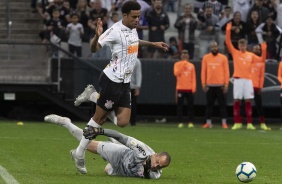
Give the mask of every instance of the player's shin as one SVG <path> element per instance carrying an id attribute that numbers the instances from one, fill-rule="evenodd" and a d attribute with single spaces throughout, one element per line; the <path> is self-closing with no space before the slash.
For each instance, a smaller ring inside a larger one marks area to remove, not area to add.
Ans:
<path id="1" fill-rule="evenodd" d="M 116 125 L 117 125 L 117 118 L 116 114 L 114 110 L 111 111 L 107 113 L 107 117 Z"/>
<path id="2" fill-rule="evenodd" d="M 80 143 L 76 150 L 76 156 L 79 158 L 84 158 L 85 151 L 87 147 L 90 142 L 90 140 L 85 138 L 83 135 L 80 141 Z M 98 124 L 91 118 L 87 125 L 98 128 L 102 127 Z"/>

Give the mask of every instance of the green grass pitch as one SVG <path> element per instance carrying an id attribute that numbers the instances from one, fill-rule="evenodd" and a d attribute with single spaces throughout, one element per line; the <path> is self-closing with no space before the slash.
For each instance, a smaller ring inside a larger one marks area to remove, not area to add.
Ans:
<path id="1" fill-rule="evenodd" d="M 235 170 L 238 164 L 244 161 L 252 162 L 257 167 L 257 176 L 252 183 L 261 184 L 282 184 L 282 131 L 277 130 L 278 127 L 271 127 L 276 129 L 268 132 L 258 130 L 252 131 L 248 131 L 244 129 L 235 131 L 222 129 L 218 126 L 211 129 L 202 129 L 200 124 L 193 129 L 184 128 L 178 129 L 175 124 L 157 124 L 153 123 L 139 124 L 135 127 L 128 126 L 124 128 L 120 128 L 108 122 L 103 126 L 106 128 L 112 128 L 126 134 L 137 138 L 151 146 L 157 152 L 162 151 L 166 151 L 170 153 L 172 157 L 172 161 L 169 167 L 164 169 L 161 178 L 157 180 L 150 180 L 135 178 L 130 178 L 107 176 L 103 171 L 106 164 L 99 155 L 95 155 L 88 152 L 86 154 L 86 165 L 89 173 L 85 175 L 78 174 L 69 155 L 70 150 L 77 147 L 78 143 L 65 128 L 56 125 L 43 122 L 24 122 L 24 126 L 17 126 L 15 122 L 2 121 L 0 124 L 0 166 L 4 167 L 20 184 L 58 184 L 95 183 L 100 184 L 107 183 L 111 184 L 115 183 L 128 184 L 136 183 L 185 184 L 232 184 L 240 183 L 235 176 Z M 80 127 L 84 127 L 85 123 L 75 123 Z M 101 136 L 97 140 L 106 140 L 106 138 Z M 5 182 L 0 176 L 0 184 Z"/>

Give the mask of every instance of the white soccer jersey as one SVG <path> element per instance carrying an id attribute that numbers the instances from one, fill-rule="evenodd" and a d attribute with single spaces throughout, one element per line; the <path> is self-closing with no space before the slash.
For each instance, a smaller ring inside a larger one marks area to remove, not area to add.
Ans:
<path id="1" fill-rule="evenodd" d="M 109 65 L 104 69 L 104 73 L 113 81 L 119 83 L 123 82 L 124 83 L 130 83 L 131 77 L 137 57 L 138 53 L 138 49 L 139 41 L 138 35 L 136 29 L 131 29 L 123 25 L 121 20 L 113 25 L 112 27 L 107 30 L 100 36 L 98 41 L 101 46 L 108 45 L 111 49 L 112 54 L 112 58 Z"/>

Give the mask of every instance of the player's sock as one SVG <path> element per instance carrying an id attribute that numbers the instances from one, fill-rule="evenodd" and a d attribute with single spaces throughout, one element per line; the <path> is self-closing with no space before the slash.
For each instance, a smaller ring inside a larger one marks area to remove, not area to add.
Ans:
<path id="1" fill-rule="evenodd" d="M 261 124 L 265 123 L 265 119 L 264 116 L 261 116 L 259 117 L 260 121 Z"/>
<path id="2" fill-rule="evenodd" d="M 117 125 L 117 117 L 114 110 L 111 111 L 107 113 L 107 117 L 116 125 Z"/>
<path id="3" fill-rule="evenodd" d="M 223 118 L 222 120 L 222 124 L 226 124 L 226 118 Z"/>
<path id="4" fill-rule="evenodd" d="M 212 123 L 212 120 L 211 119 L 207 119 L 206 123 L 209 125 L 213 124 Z"/>
<path id="5" fill-rule="evenodd" d="M 233 109 L 234 121 L 236 123 L 237 123 L 241 122 L 240 109 L 240 102 L 238 101 L 234 101 Z"/>
<path id="6" fill-rule="evenodd" d="M 69 121 L 69 122 L 62 125 L 63 127 L 67 128 L 72 135 L 79 141 L 80 141 L 83 136 L 83 130 L 78 127 Z"/>
<path id="7" fill-rule="evenodd" d="M 90 95 L 89 100 L 92 102 L 97 103 L 97 100 L 99 96 L 99 93 L 95 91 L 96 92 L 94 92 Z"/>
<path id="8" fill-rule="evenodd" d="M 90 140 L 85 138 L 83 135 L 80 141 L 79 145 L 76 150 L 76 154 L 77 158 L 81 159 L 84 158 L 85 152 L 85 151 L 87 147 L 90 142 Z M 99 128 L 102 127 L 98 124 L 91 118 L 87 125 L 91 125 L 90 126 Z"/>
<path id="9" fill-rule="evenodd" d="M 245 110 L 247 119 L 247 123 L 252 123 L 252 109 L 251 102 L 250 101 L 246 101 L 245 104 Z"/>

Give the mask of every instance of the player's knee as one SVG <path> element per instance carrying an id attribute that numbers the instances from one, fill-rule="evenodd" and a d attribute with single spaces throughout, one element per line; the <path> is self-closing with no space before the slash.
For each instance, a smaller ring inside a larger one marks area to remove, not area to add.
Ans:
<path id="1" fill-rule="evenodd" d="M 110 163 L 108 163 L 105 168 L 104 171 L 106 174 L 111 175 L 113 171 L 112 167 Z"/>
<path id="2" fill-rule="evenodd" d="M 124 127 L 128 125 L 129 123 L 129 121 L 118 121 L 117 124 L 119 127 Z"/>
<path id="3" fill-rule="evenodd" d="M 118 118 L 117 121 L 117 125 L 121 127 L 124 127 L 128 125 L 129 123 L 129 119 L 125 118 Z"/>

